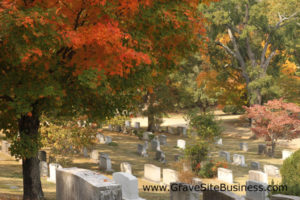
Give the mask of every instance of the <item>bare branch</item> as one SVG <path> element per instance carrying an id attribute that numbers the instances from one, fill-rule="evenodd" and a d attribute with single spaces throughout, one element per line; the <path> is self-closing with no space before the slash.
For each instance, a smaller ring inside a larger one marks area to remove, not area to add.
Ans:
<path id="1" fill-rule="evenodd" d="M 3 99 L 7 101 L 13 102 L 13 100 L 10 96 L 6 95 L 2 95 L 4 96 L 0 96 L 0 99 Z"/>
<path id="2" fill-rule="evenodd" d="M 268 57 L 265 62 L 265 63 L 262 64 L 264 65 L 261 65 L 265 73 L 267 70 L 267 68 L 270 62 L 275 55 L 276 54 L 276 50 L 273 50 Z"/>
<path id="3" fill-rule="evenodd" d="M 230 54 L 236 58 L 237 58 L 237 56 L 229 47 L 218 41 L 217 43 L 216 41 L 216 44 L 222 47 L 226 50 L 226 52 Z"/>

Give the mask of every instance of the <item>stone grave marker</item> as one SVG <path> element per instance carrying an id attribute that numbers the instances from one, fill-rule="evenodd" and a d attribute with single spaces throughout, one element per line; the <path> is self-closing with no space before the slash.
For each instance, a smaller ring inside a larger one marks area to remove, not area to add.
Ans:
<path id="1" fill-rule="evenodd" d="M 110 144 L 112 141 L 112 137 L 108 136 L 106 136 L 105 139 L 105 144 Z"/>
<path id="2" fill-rule="evenodd" d="M 151 181 L 158 183 L 160 182 L 161 178 L 161 168 L 151 164 L 145 164 L 144 167 L 144 178 Z"/>
<path id="3" fill-rule="evenodd" d="M 167 136 L 165 135 L 159 135 L 159 141 L 161 145 L 166 145 L 167 141 Z"/>
<path id="4" fill-rule="evenodd" d="M 158 160 L 160 162 L 165 163 L 166 161 L 165 153 L 163 151 L 159 150 L 157 150 L 156 153 L 156 160 Z"/>
<path id="5" fill-rule="evenodd" d="M 247 180 L 249 181 L 246 181 L 246 187 L 248 187 L 253 189 L 246 190 L 246 198 L 250 200 L 269 200 L 268 196 L 268 192 L 263 190 L 262 191 L 258 190 L 254 190 L 253 188 L 258 188 L 260 187 L 265 189 L 266 190 L 268 186 L 267 184 L 260 182 L 251 180 Z"/>
<path id="6" fill-rule="evenodd" d="M 288 150 L 282 150 L 282 160 L 284 160 L 289 157 L 294 153 Z"/>
<path id="7" fill-rule="evenodd" d="M 259 155 L 264 154 L 268 153 L 267 152 L 266 145 L 264 144 L 259 144 L 258 147 L 258 153 Z"/>
<path id="8" fill-rule="evenodd" d="M 170 134 L 175 134 L 177 131 L 176 132 L 175 127 L 172 127 L 168 126 L 167 128 L 167 132 Z"/>
<path id="9" fill-rule="evenodd" d="M 233 155 L 233 164 L 238 165 L 244 167 L 248 166 L 245 164 L 245 159 L 244 155 L 234 154 Z"/>
<path id="10" fill-rule="evenodd" d="M 122 189 L 122 198 L 125 200 L 146 200 L 141 198 L 140 199 L 138 192 L 138 179 L 134 176 L 130 174 L 122 172 L 115 172 L 117 173 L 113 173 L 113 179 L 116 183 L 121 185 Z"/>
<path id="11" fill-rule="evenodd" d="M 83 147 L 83 155 L 84 157 L 88 157 L 88 151 L 86 147 Z"/>
<path id="12" fill-rule="evenodd" d="M 58 169 L 62 168 L 62 166 L 56 163 L 50 163 L 49 166 L 49 179 L 48 177 L 47 181 L 55 183 L 56 181 L 56 169 Z"/>
<path id="13" fill-rule="evenodd" d="M 252 170 L 256 170 L 260 169 L 260 163 L 258 162 L 252 161 L 250 165 L 250 166 Z"/>
<path id="14" fill-rule="evenodd" d="M 177 147 L 183 149 L 185 149 L 186 141 L 181 139 L 180 139 L 178 140 L 177 141 Z"/>
<path id="15" fill-rule="evenodd" d="M 279 168 L 273 165 L 264 165 L 264 172 L 269 176 L 275 177 L 279 177 L 280 175 L 280 173 Z"/>
<path id="16" fill-rule="evenodd" d="M 222 142 L 222 138 L 216 138 L 216 140 L 215 144 L 218 145 L 222 145 L 223 143 Z"/>
<path id="17" fill-rule="evenodd" d="M 126 120 L 125 123 L 125 127 L 131 128 L 131 121 L 130 120 Z"/>
<path id="18" fill-rule="evenodd" d="M 99 154 L 98 150 L 92 150 L 90 154 L 90 159 L 95 160 L 93 161 L 98 161 L 99 160 L 99 156 L 100 152 Z"/>
<path id="19" fill-rule="evenodd" d="M 143 140 L 149 140 L 149 135 L 153 135 L 153 133 L 151 132 L 144 132 L 143 135 Z"/>
<path id="20" fill-rule="evenodd" d="M 40 172 L 40 176 L 43 177 L 47 177 L 48 175 L 48 165 L 46 161 L 40 161 L 39 164 Z"/>
<path id="21" fill-rule="evenodd" d="M 242 142 L 241 144 L 240 142 L 240 150 L 247 152 L 248 150 L 248 143 L 246 143 Z"/>
<path id="22" fill-rule="evenodd" d="M 271 200 L 300 200 L 300 197 L 298 196 L 287 195 L 279 194 L 274 194 L 276 195 L 272 195 Z"/>
<path id="23" fill-rule="evenodd" d="M 8 148 L 8 144 L 9 144 L 6 140 L 2 140 L 2 142 L 1 149 L 2 153 L 7 154 L 9 153 Z"/>
<path id="24" fill-rule="evenodd" d="M 227 162 L 231 162 L 230 155 L 230 153 L 226 151 L 220 151 L 219 154 L 220 157 L 224 157 L 225 158 Z"/>
<path id="25" fill-rule="evenodd" d="M 111 124 L 108 125 L 108 130 L 111 131 L 113 131 L 113 125 Z"/>
<path id="26" fill-rule="evenodd" d="M 151 142 L 151 147 L 153 151 L 157 151 L 160 150 L 160 143 L 158 139 L 154 138 Z"/>
<path id="27" fill-rule="evenodd" d="M 100 153 L 99 165 L 99 169 L 103 171 L 110 172 L 114 171 L 112 169 L 111 160 L 108 154 L 104 153 Z"/>
<path id="28" fill-rule="evenodd" d="M 39 151 L 38 154 L 38 159 L 41 161 L 46 161 L 47 156 L 46 158 L 46 152 L 44 151 Z"/>
<path id="29" fill-rule="evenodd" d="M 186 127 L 180 126 L 178 127 L 177 128 L 177 132 L 179 135 L 186 136 L 187 135 L 187 131 Z"/>
<path id="30" fill-rule="evenodd" d="M 138 144 L 138 153 L 140 156 L 147 157 L 148 156 L 147 153 L 145 146 L 141 144 Z"/>
<path id="31" fill-rule="evenodd" d="M 140 129 L 140 122 L 135 122 L 134 125 L 135 130 L 136 129 Z"/>
<path id="32" fill-rule="evenodd" d="M 149 146 L 148 141 L 144 141 L 144 147 L 147 151 Z"/>
<path id="33" fill-rule="evenodd" d="M 122 190 L 121 185 L 116 183 L 110 179 L 105 176 L 89 170 L 77 168 L 64 168 L 60 169 L 57 169 L 56 174 L 56 200 L 86 200 L 91 199 L 115 200 L 122 200 Z"/>
<path id="34" fill-rule="evenodd" d="M 168 185 L 173 182 L 177 182 L 178 180 L 178 176 L 176 171 L 171 169 L 163 169 L 163 183 L 167 185 Z"/>
<path id="35" fill-rule="evenodd" d="M 170 188 L 182 188 L 180 189 L 176 189 L 170 190 L 170 200 L 199 200 L 201 192 L 199 190 L 195 189 L 190 189 L 192 186 L 188 184 L 184 183 L 174 182 L 170 184 Z"/>
<path id="36" fill-rule="evenodd" d="M 96 136 L 97 141 L 101 144 L 105 144 L 105 136 L 103 134 L 99 133 L 97 133 Z"/>
<path id="37" fill-rule="evenodd" d="M 120 165 L 120 169 L 122 173 L 123 172 L 127 173 L 132 174 L 132 168 L 130 164 L 131 163 L 126 162 L 122 162 Z"/>
<path id="38" fill-rule="evenodd" d="M 256 181 L 268 184 L 268 175 L 266 173 L 256 170 L 249 170 L 249 176 L 248 180 Z"/>
<path id="39" fill-rule="evenodd" d="M 218 168 L 218 180 L 223 181 L 227 183 L 233 184 L 233 177 L 232 170 L 223 168 Z"/>

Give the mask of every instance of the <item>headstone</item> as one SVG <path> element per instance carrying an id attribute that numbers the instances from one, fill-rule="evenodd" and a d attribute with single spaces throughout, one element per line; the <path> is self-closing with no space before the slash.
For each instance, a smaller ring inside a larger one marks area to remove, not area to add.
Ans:
<path id="1" fill-rule="evenodd" d="M 121 185 L 122 189 L 122 198 L 125 200 L 144 200 L 138 196 L 138 179 L 134 176 L 130 174 L 122 172 L 115 172 L 117 173 L 113 173 L 113 179 L 116 183 Z"/>
<path id="2" fill-rule="evenodd" d="M 167 132 L 170 134 L 175 134 L 176 133 L 175 128 L 176 127 L 172 127 L 168 126 L 167 128 Z"/>
<path id="3" fill-rule="evenodd" d="M 48 175 L 48 165 L 46 161 L 40 161 L 39 164 L 40 172 L 40 176 L 43 177 L 47 177 Z"/>
<path id="4" fill-rule="evenodd" d="M 167 136 L 165 135 L 159 135 L 159 141 L 161 145 L 166 145 L 167 141 Z"/>
<path id="5" fill-rule="evenodd" d="M 108 130 L 111 131 L 113 131 L 113 125 L 111 124 L 108 125 Z"/>
<path id="6" fill-rule="evenodd" d="M 144 147 L 147 151 L 148 149 L 148 145 L 149 147 L 148 141 L 144 141 Z"/>
<path id="7" fill-rule="evenodd" d="M 88 157 L 88 151 L 86 147 L 83 147 L 83 153 L 84 157 Z"/>
<path id="8" fill-rule="evenodd" d="M 123 172 L 127 173 L 132 174 L 132 170 L 131 165 L 127 162 L 123 162 L 120 164 L 120 168 L 121 172 Z"/>
<path id="9" fill-rule="evenodd" d="M 233 184 L 233 177 L 232 170 L 227 169 L 223 168 L 218 168 L 218 179 L 221 181 L 223 181 L 227 183 Z"/>
<path id="10" fill-rule="evenodd" d="M 103 171 L 109 172 L 113 171 L 112 169 L 111 160 L 108 154 L 104 153 L 100 153 L 99 165 L 99 169 Z"/>
<path id="11" fill-rule="evenodd" d="M 1 147 L 2 153 L 8 154 L 9 153 L 8 148 L 8 144 L 9 144 L 6 140 L 2 140 L 2 144 Z"/>
<path id="12" fill-rule="evenodd" d="M 165 163 L 166 162 L 165 153 L 163 151 L 159 150 L 157 151 L 156 152 L 156 161 L 157 159 L 160 163 L 161 162 Z"/>
<path id="13" fill-rule="evenodd" d="M 233 164 L 245 167 L 246 166 L 245 161 L 245 157 L 242 155 L 237 154 L 233 154 Z"/>
<path id="14" fill-rule="evenodd" d="M 98 161 L 99 159 L 99 154 L 98 150 L 92 150 L 90 154 L 90 159 L 95 160 L 93 161 Z"/>
<path id="15" fill-rule="evenodd" d="M 199 200 L 200 198 L 200 193 L 201 195 L 200 188 L 201 190 L 200 185 L 197 190 L 197 187 L 195 187 L 192 189 L 190 189 L 192 186 L 188 184 L 184 183 L 183 183 L 174 182 L 170 184 L 170 188 L 172 188 L 170 191 L 170 200 Z"/>
<path id="16" fill-rule="evenodd" d="M 273 165 L 264 165 L 264 172 L 267 174 L 269 175 L 267 176 L 278 177 L 280 176 L 280 173 L 279 168 Z"/>
<path id="17" fill-rule="evenodd" d="M 131 126 L 131 121 L 127 120 L 125 122 L 125 127 L 126 127 L 130 128 Z"/>
<path id="18" fill-rule="evenodd" d="M 259 155 L 264 154 L 268 153 L 267 152 L 266 145 L 264 144 L 259 144 L 258 147 L 258 153 Z"/>
<path id="19" fill-rule="evenodd" d="M 178 140 L 177 141 L 177 147 L 182 149 L 186 149 L 185 148 L 186 143 L 185 140 L 182 140 L 180 139 Z"/>
<path id="20" fill-rule="evenodd" d="M 230 191 L 211 190 L 204 190 L 203 193 L 203 200 L 244 200 L 246 199 Z"/>
<path id="21" fill-rule="evenodd" d="M 138 153 L 140 156 L 147 157 L 148 156 L 147 153 L 145 146 L 141 144 L 138 144 Z"/>
<path id="22" fill-rule="evenodd" d="M 271 200 L 300 200 L 300 197 L 298 196 L 286 195 L 280 194 L 276 194 L 271 196 Z"/>
<path id="23" fill-rule="evenodd" d="M 62 168 L 62 166 L 56 163 L 50 163 L 49 166 L 49 179 L 48 177 L 47 181 L 52 182 L 54 182 L 55 184 L 56 180 L 56 169 Z"/>
<path id="24" fill-rule="evenodd" d="M 200 178 L 194 177 L 192 180 L 192 184 L 195 185 L 201 185 L 202 184 L 202 180 Z"/>
<path id="25" fill-rule="evenodd" d="M 163 169 L 163 183 L 167 185 L 168 185 L 173 182 L 177 182 L 178 180 L 178 176 L 176 171 L 171 169 Z"/>
<path id="26" fill-rule="evenodd" d="M 149 135 L 153 135 L 153 133 L 151 132 L 144 132 L 143 135 L 143 140 L 149 140 Z"/>
<path id="27" fill-rule="evenodd" d="M 179 126 L 178 128 L 177 126 L 177 131 L 179 135 L 186 136 L 187 132 L 187 131 L 186 127 Z"/>
<path id="28" fill-rule="evenodd" d="M 250 166 L 252 170 L 256 170 L 260 169 L 260 163 L 258 162 L 252 161 L 250 165 Z"/>
<path id="29" fill-rule="evenodd" d="M 231 162 L 230 155 L 230 153 L 226 151 L 220 151 L 219 154 L 220 157 L 224 157 L 225 158 L 227 162 Z"/>
<path id="30" fill-rule="evenodd" d="M 249 176 L 248 180 L 251 180 L 260 182 L 268 184 L 268 175 L 265 173 L 260 171 L 254 170 L 250 170 L 249 172 Z"/>
<path id="31" fill-rule="evenodd" d="M 282 160 L 284 160 L 289 157 L 294 153 L 288 150 L 282 150 Z"/>
<path id="32" fill-rule="evenodd" d="M 135 126 L 134 124 L 135 129 L 140 129 L 140 122 L 135 122 Z"/>
<path id="33" fill-rule="evenodd" d="M 154 138 L 151 142 L 151 147 L 153 151 L 157 151 L 160 150 L 160 144 L 159 140 L 155 138 L 155 140 Z"/>
<path id="34" fill-rule="evenodd" d="M 217 138 L 215 144 L 220 145 L 224 144 L 222 142 L 222 138 L 218 138 L 218 140 Z"/>
<path id="35" fill-rule="evenodd" d="M 145 164 L 144 167 L 144 178 L 154 182 L 159 183 L 161 179 L 161 168 L 151 164 Z"/>
<path id="36" fill-rule="evenodd" d="M 246 182 L 246 187 L 251 189 L 246 190 L 246 198 L 250 200 L 269 200 L 268 195 L 267 189 L 268 185 L 264 183 L 256 181 L 249 180 L 247 181 Z M 258 189 L 255 189 L 256 188 Z"/>
<path id="37" fill-rule="evenodd" d="M 241 143 L 240 144 L 240 150 L 247 152 L 248 150 L 248 143 L 243 143 L 245 142 Z"/>
<path id="38" fill-rule="evenodd" d="M 46 152 L 44 151 L 39 151 L 38 154 L 38 159 L 41 161 L 46 161 Z"/>
<path id="39" fill-rule="evenodd" d="M 105 144 L 110 144 L 112 141 L 112 137 L 108 136 L 106 136 L 105 140 Z"/>
<path id="40" fill-rule="evenodd" d="M 103 134 L 99 133 L 96 134 L 97 141 L 101 144 L 105 144 L 105 136 Z"/>
<path id="41" fill-rule="evenodd" d="M 94 199 L 113 200 L 122 200 L 122 190 L 121 186 L 105 176 L 89 170 L 77 168 L 64 168 L 60 169 L 57 169 L 56 174 L 56 200 L 86 200 L 90 199 L 90 200 Z"/>

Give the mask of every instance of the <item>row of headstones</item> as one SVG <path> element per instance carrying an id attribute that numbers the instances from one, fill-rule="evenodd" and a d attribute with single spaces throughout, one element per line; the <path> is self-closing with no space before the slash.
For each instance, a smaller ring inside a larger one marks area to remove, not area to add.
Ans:
<path id="1" fill-rule="evenodd" d="M 105 136 L 101 133 L 97 133 L 96 136 L 97 141 L 101 144 L 108 144 L 112 142 L 112 137 L 108 136 Z"/>
<path id="2" fill-rule="evenodd" d="M 140 122 L 135 122 L 133 127 L 131 127 L 131 121 L 127 120 L 126 119 L 124 126 L 120 125 L 114 125 L 110 124 L 108 125 L 108 129 L 109 131 L 122 132 L 122 131 L 125 132 L 129 129 L 135 128 L 133 129 L 139 130 L 140 128 Z"/>

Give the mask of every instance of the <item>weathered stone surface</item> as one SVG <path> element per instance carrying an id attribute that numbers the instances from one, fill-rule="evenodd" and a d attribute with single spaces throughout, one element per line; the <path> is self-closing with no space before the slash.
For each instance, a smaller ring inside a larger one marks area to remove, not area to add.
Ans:
<path id="1" fill-rule="evenodd" d="M 117 173 L 113 173 L 113 179 L 116 183 L 121 185 L 122 189 L 122 198 L 125 200 L 145 200 L 141 198 L 140 198 L 138 194 L 138 179 L 134 176 L 130 174 L 122 172 L 115 172 Z"/>
<path id="2" fill-rule="evenodd" d="M 264 183 L 256 181 L 248 180 L 246 183 L 246 187 L 249 188 L 251 187 L 253 189 L 246 190 L 246 196 L 247 200 L 269 200 L 268 196 L 268 192 L 266 191 L 255 190 L 254 188 L 256 187 L 258 188 L 260 187 L 265 189 L 266 190 L 268 185 Z"/>
<path id="3" fill-rule="evenodd" d="M 99 166 L 100 170 L 109 172 L 113 171 L 112 169 L 111 160 L 108 154 L 104 153 L 100 153 L 100 155 Z"/>
<path id="4" fill-rule="evenodd" d="M 228 191 L 222 191 L 210 190 L 206 190 L 204 191 L 203 192 L 203 200 L 243 200 L 245 199 L 237 195 L 232 192 Z"/>
<path id="5" fill-rule="evenodd" d="M 127 173 L 132 174 L 132 168 L 130 164 L 131 163 L 126 162 L 122 162 L 120 165 L 120 169 L 122 173 L 123 172 Z"/>
<path id="6" fill-rule="evenodd" d="M 90 154 L 90 159 L 95 160 L 93 161 L 98 161 L 100 156 L 100 152 L 99 154 L 98 150 L 92 150 Z"/>
<path id="7" fill-rule="evenodd" d="M 56 163 L 50 163 L 49 166 L 49 179 L 48 177 L 47 181 L 55 183 L 56 181 L 56 169 L 58 169 L 62 168 L 62 166 Z"/>
<path id="8" fill-rule="evenodd" d="M 143 135 L 143 140 L 149 140 L 149 135 L 153 135 L 153 133 L 151 132 L 144 132 Z"/>
<path id="9" fill-rule="evenodd" d="M 83 155 L 84 157 L 88 157 L 88 151 L 86 147 L 83 147 L 83 151 L 82 149 Z"/>
<path id="10" fill-rule="evenodd" d="M 250 170 L 249 173 L 249 178 L 247 179 L 260 182 L 268 184 L 268 175 L 265 173 L 260 171 L 254 170 Z"/>
<path id="11" fill-rule="evenodd" d="M 192 180 L 192 185 L 201 185 L 202 184 L 202 180 L 200 178 L 194 177 Z"/>
<path id="12" fill-rule="evenodd" d="M 48 166 L 47 162 L 43 161 L 40 161 L 39 165 L 40 169 L 40 176 L 43 177 L 47 177 L 48 175 Z"/>
<path id="13" fill-rule="evenodd" d="M 105 176 L 96 173 L 89 170 L 77 168 L 65 168 L 61 169 L 57 169 L 56 174 L 56 199 L 59 200 L 118 200 L 122 200 L 122 190 L 121 185 L 117 184 Z"/>
<path id="14" fill-rule="evenodd" d="M 44 151 L 39 151 L 38 154 L 38 159 L 41 161 L 47 161 L 46 152 Z"/>
<path id="15" fill-rule="evenodd" d="M 8 154 L 9 152 L 8 148 L 9 146 L 9 142 L 5 140 L 2 140 L 1 149 L 2 153 Z"/>
<path id="16" fill-rule="evenodd" d="M 140 129 L 140 122 L 135 122 L 134 127 L 136 129 Z"/>
<path id="17" fill-rule="evenodd" d="M 105 139 L 105 144 L 110 144 L 112 141 L 112 137 L 108 136 L 106 136 Z"/>
<path id="18" fill-rule="evenodd" d="M 200 188 L 195 188 L 192 190 L 189 189 L 193 186 L 185 183 L 183 183 L 174 182 L 170 184 L 170 200 L 199 200 L 201 192 L 200 193 Z"/>
<path id="19" fill-rule="evenodd" d="M 246 165 L 245 161 L 245 157 L 242 155 L 237 154 L 233 154 L 233 164 L 236 165 L 242 166 L 245 167 Z"/>
<path id="20" fill-rule="evenodd" d="M 145 146 L 141 144 L 138 144 L 138 148 L 137 151 L 138 149 L 138 153 L 140 156 L 147 157 L 148 156 L 147 153 Z"/>
<path id="21" fill-rule="evenodd" d="M 183 126 L 179 126 L 178 128 L 177 126 L 177 134 L 184 136 L 188 135 L 187 134 L 187 128 Z"/>
<path id="22" fill-rule="evenodd" d="M 225 158 L 227 162 L 231 162 L 230 155 L 230 153 L 226 151 L 220 151 L 219 154 L 220 157 L 224 157 Z"/>
<path id="23" fill-rule="evenodd" d="M 144 147 L 147 151 L 149 146 L 148 141 L 144 141 Z"/>
<path id="24" fill-rule="evenodd" d="M 159 150 L 157 151 L 156 152 L 156 161 L 157 159 L 160 163 L 161 162 L 165 163 L 166 161 L 165 153 L 163 151 Z"/>
<path id="25" fill-rule="evenodd" d="M 145 164 L 144 167 L 144 178 L 148 179 L 149 180 L 154 182 L 159 183 L 161 179 L 161 168 L 151 164 Z"/>
<path id="26" fill-rule="evenodd" d="M 125 122 L 125 127 L 129 127 L 130 129 L 131 125 L 131 121 L 127 120 Z"/>
<path id="27" fill-rule="evenodd" d="M 177 139 L 177 147 L 183 149 L 185 149 L 186 141 L 184 140 L 179 139 L 178 141 Z"/>
<path id="28" fill-rule="evenodd" d="M 160 143 L 158 139 L 154 138 L 151 142 L 151 147 L 153 151 L 157 151 L 160 150 Z"/>
<path id="29" fill-rule="evenodd" d="M 108 125 L 108 130 L 111 131 L 113 131 L 113 125 L 111 124 Z"/>
<path id="30" fill-rule="evenodd" d="M 168 126 L 167 128 L 167 132 L 170 134 L 176 134 L 177 132 L 177 131 L 176 127 L 172 127 Z"/>
<path id="31" fill-rule="evenodd" d="M 293 154 L 293 152 L 288 150 L 282 150 L 282 160 L 284 160 L 289 157 Z"/>
<path id="32" fill-rule="evenodd" d="M 273 165 L 264 165 L 264 171 L 267 175 L 268 173 L 268 176 L 279 177 L 280 175 L 280 173 L 279 168 Z"/>
<path id="33" fill-rule="evenodd" d="M 221 181 L 223 181 L 227 183 L 231 183 L 232 185 L 233 181 L 233 177 L 232 170 L 227 169 L 223 168 L 218 168 L 218 179 Z"/>
<path id="34" fill-rule="evenodd" d="M 222 138 L 216 138 L 216 140 L 215 144 L 218 145 L 223 145 L 223 143 Z"/>
<path id="35" fill-rule="evenodd" d="M 165 135 L 159 135 L 159 141 L 161 145 L 166 145 L 167 143 L 167 136 Z"/>
<path id="36" fill-rule="evenodd" d="M 259 144 L 258 147 L 258 154 L 262 155 L 260 154 L 266 154 L 267 152 L 266 145 L 264 144 Z"/>
<path id="37" fill-rule="evenodd" d="M 176 171 L 171 169 L 163 169 L 163 183 L 167 185 L 168 185 L 173 182 L 177 182 L 178 180 L 178 176 Z"/>
<path id="38" fill-rule="evenodd" d="M 103 134 L 99 133 L 97 133 L 96 136 L 97 141 L 101 144 L 105 144 L 105 136 Z"/>
<path id="39" fill-rule="evenodd" d="M 272 195 L 271 198 L 271 200 L 300 200 L 300 197 L 298 196 L 287 195 L 279 194 L 275 194 L 277 195 Z"/>
<path id="40" fill-rule="evenodd" d="M 252 170 L 256 170 L 260 169 L 260 163 L 258 162 L 252 161 L 250 165 L 250 167 Z"/>
<path id="41" fill-rule="evenodd" d="M 240 144 L 240 150 L 247 152 L 248 150 L 248 143 L 243 143 L 245 142 L 241 143 Z"/>

